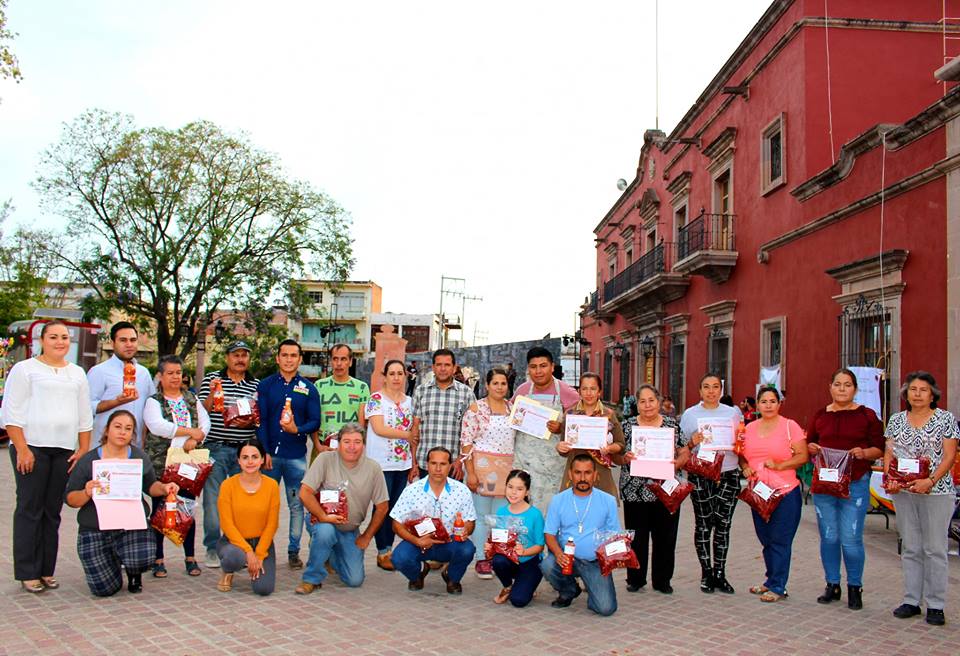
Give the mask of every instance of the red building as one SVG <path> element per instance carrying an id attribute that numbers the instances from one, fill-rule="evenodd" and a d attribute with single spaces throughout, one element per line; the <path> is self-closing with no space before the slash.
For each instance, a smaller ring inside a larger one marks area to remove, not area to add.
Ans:
<path id="1" fill-rule="evenodd" d="M 820 0 L 776 0 L 669 135 L 652 129 L 645 134 L 635 178 L 596 227 L 597 287 L 583 307 L 584 369 L 601 372 L 609 399 L 619 400 L 623 390 L 650 381 L 683 408 L 698 401 L 697 382 L 706 371 L 719 373 L 736 401 L 755 392 L 762 366 L 779 366 L 788 415 L 804 423 L 828 398 L 829 374 L 840 365 L 877 366 L 887 373 L 881 392 L 896 411 L 898 386 L 905 372 L 924 367 L 936 376 L 948 398 L 960 398 L 960 350 L 957 317 L 960 294 L 960 184 L 958 180 L 960 123 L 951 121 L 960 111 L 960 92 L 933 74 L 960 51 L 960 22 L 943 16 L 960 16 L 960 0 L 903 2 L 868 0 L 831 0 L 827 18 Z"/>

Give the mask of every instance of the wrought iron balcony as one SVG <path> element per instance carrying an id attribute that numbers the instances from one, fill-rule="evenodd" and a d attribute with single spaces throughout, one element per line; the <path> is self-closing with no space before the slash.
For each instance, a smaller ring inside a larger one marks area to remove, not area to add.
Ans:
<path id="1" fill-rule="evenodd" d="M 717 283 L 726 281 L 731 274 L 738 256 L 735 246 L 735 214 L 702 214 L 678 231 L 677 262 L 673 270 L 692 275 L 701 275 Z"/>
<path id="2" fill-rule="evenodd" d="M 661 243 L 646 253 L 616 276 L 603 285 L 602 311 L 619 311 L 626 306 L 638 303 L 665 303 L 682 296 L 689 284 L 687 276 L 673 271 L 673 264 L 676 247 L 675 243 Z"/>

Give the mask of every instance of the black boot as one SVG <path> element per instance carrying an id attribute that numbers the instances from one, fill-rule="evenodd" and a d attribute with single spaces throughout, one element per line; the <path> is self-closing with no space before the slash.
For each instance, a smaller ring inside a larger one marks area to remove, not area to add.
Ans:
<path id="1" fill-rule="evenodd" d="M 701 592 L 711 594 L 714 592 L 714 582 L 711 570 L 707 568 L 702 568 L 702 575 L 700 585 Z"/>
<path id="2" fill-rule="evenodd" d="M 815 600 L 821 604 L 828 604 L 841 598 L 841 589 L 839 584 L 832 584 L 828 583 L 825 587 L 824 593 Z"/>
<path id="3" fill-rule="evenodd" d="M 725 579 L 725 570 L 722 568 L 718 568 L 714 571 L 713 578 L 713 584 L 715 589 L 720 592 L 726 594 L 734 594 L 735 591 L 731 584 Z"/>
<path id="4" fill-rule="evenodd" d="M 856 586 L 848 585 L 848 606 L 850 609 L 859 610 L 863 608 L 862 597 L 862 587 Z"/>
<path id="5" fill-rule="evenodd" d="M 140 573 L 133 574 L 128 572 L 128 591 L 131 593 L 138 593 L 142 592 L 142 574 Z"/>

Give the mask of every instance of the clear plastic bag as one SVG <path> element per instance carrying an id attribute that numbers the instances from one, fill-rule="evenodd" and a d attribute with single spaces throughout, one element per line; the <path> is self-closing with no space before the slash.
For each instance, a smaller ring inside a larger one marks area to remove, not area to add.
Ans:
<path id="1" fill-rule="evenodd" d="M 211 473 L 215 460 L 210 458 L 203 462 L 190 462 L 168 463 L 161 475 L 160 482 L 165 483 L 175 482 L 180 489 L 190 493 L 195 496 L 199 496 L 203 490 L 205 482 Z"/>
<path id="2" fill-rule="evenodd" d="M 228 428 L 237 426 L 238 424 L 247 422 L 251 420 L 254 425 L 259 425 L 260 421 L 260 413 L 256 398 L 252 397 L 240 397 L 226 400 L 223 412 L 223 424 Z"/>
<path id="3" fill-rule="evenodd" d="M 825 494 L 836 497 L 846 499 L 850 496 L 850 485 L 852 473 L 852 458 L 847 450 L 821 447 L 813 460 L 814 469 L 811 484 L 811 492 L 815 494 Z"/>
<path id="4" fill-rule="evenodd" d="M 769 522 L 771 516 L 784 497 L 784 488 L 771 486 L 757 478 L 753 478 L 748 481 L 746 486 L 739 493 L 738 498 L 746 503 L 761 516 L 765 522 Z"/>
<path id="5" fill-rule="evenodd" d="M 431 517 L 422 512 L 409 512 L 404 519 L 403 524 L 414 536 L 419 537 L 430 536 L 435 540 L 443 542 L 450 542 L 450 536 L 441 519 L 436 517 Z"/>
<path id="6" fill-rule="evenodd" d="M 683 468 L 687 472 L 716 482 L 720 480 L 721 473 L 724 457 L 723 451 L 705 450 L 702 447 L 693 453 Z"/>
<path id="7" fill-rule="evenodd" d="M 348 482 L 344 481 L 335 488 L 320 489 L 315 492 L 315 497 L 320 504 L 324 512 L 328 515 L 335 515 L 347 519 L 349 510 L 346 492 Z"/>
<path id="8" fill-rule="evenodd" d="M 499 553 L 515 563 L 519 563 L 518 545 L 522 546 L 522 536 L 526 535 L 527 529 L 521 518 L 502 515 L 487 515 L 484 520 L 490 528 L 485 546 L 485 554 L 487 558 L 491 558 Z"/>
<path id="9" fill-rule="evenodd" d="M 172 541 L 175 545 L 180 546 L 184 543 L 187 535 L 194 524 L 197 501 L 177 496 L 176 518 L 174 526 L 170 528 L 165 527 L 166 509 L 166 503 L 160 506 L 151 518 L 150 525 L 156 530 Z"/>
<path id="10" fill-rule="evenodd" d="M 616 568 L 638 568 L 639 564 L 636 554 L 633 550 L 632 543 L 634 536 L 634 530 L 624 530 L 620 531 L 597 531 L 596 535 L 599 545 L 596 552 L 602 575 L 607 576 Z"/>
<path id="11" fill-rule="evenodd" d="M 905 487 L 914 481 L 930 477 L 930 468 L 931 462 L 929 457 L 925 456 L 920 456 L 916 458 L 900 458 L 893 456 L 888 470 L 885 474 L 883 479 L 885 488 L 890 483 L 894 483 L 901 487 Z"/>
<path id="12" fill-rule="evenodd" d="M 668 479 L 661 481 L 653 481 L 647 485 L 648 489 L 656 495 L 658 499 L 668 510 L 672 514 L 676 513 L 679 509 L 684 499 L 692 493 L 694 486 L 688 481 L 681 479 Z"/>

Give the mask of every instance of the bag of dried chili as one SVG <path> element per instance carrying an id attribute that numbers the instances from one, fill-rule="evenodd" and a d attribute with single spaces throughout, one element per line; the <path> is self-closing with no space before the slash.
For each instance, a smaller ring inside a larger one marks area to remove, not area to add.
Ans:
<path id="1" fill-rule="evenodd" d="M 407 515 L 403 523 L 406 528 L 417 537 L 423 537 L 430 534 L 433 539 L 443 542 L 450 542 L 450 537 L 448 532 L 440 518 L 426 516 L 424 513 L 420 513 L 412 512 Z"/>
<path id="2" fill-rule="evenodd" d="M 821 447 L 813 460 L 814 469 L 811 485 L 811 492 L 815 494 L 825 494 L 840 498 L 847 499 L 850 495 L 849 488 L 851 480 L 852 460 L 848 451 L 840 449 Z"/>
<path id="3" fill-rule="evenodd" d="M 758 513 L 765 522 L 769 522 L 771 515 L 782 500 L 784 496 L 783 492 L 781 488 L 772 487 L 757 478 L 748 481 L 747 485 L 739 493 L 738 498 L 746 503 Z"/>
<path id="4" fill-rule="evenodd" d="M 239 397 L 227 401 L 223 411 L 223 422 L 226 427 L 234 427 L 242 422 L 246 422 L 252 420 L 255 425 L 259 425 L 260 421 L 260 413 L 256 398 L 250 397 Z"/>
<path id="5" fill-rule="evenodd" d="M 165 522 L 166 516 L 166 510 L 165 505 L 161 505 L 151 517 L 150 525 L 156 530 L 172 541 L 175 545 L 180 546 L 184 543 L 187 535 L 195 521 L 194 517 L 197 503 L 195 500 L 187 499 L 177 496 L 176 518 L 173 527 L 167 527 Z"/>
<path id="6" fill-rule="evenodd" d="M 160 478 L 160 482 L 165 483 L 175 482 L 179 487 L 195 496 L 199 496 L 203 490 L 205 482 L 212 470 L 214 461 L 211 457 L 207 462 L 184 462 L 167 464 Z"/>
<path id="7" fill-rule="evenodd" d="M 491 558 L 497 554 L 503 555 L 514 563 L 519 563 L 519 555 L 517 551 L 518 544 L 522 545 L 521 535 L 525 535 L 527 531 L 522 519 L 503 515 L 486 515 L 485 520 L 490 527 L 484 551 L 487 558 Z"/>
<path id="8" fill-rule="evenodd" d="M 315 496 L 324 511 L 327 515 L 336 515 L 344 518 L 348 518 L 348 505 L 346 493 L 346 482 L 339 484 L 336 489 L 320 489 L 315 492 Z"/>
<path id="9" fill-rule="evenodd" d="M 633 550 L 632 543 L 634 536 L 634 530 L 625 530 L 623 531 L 597 531 L 597 538 L 599 545 L 596 552 L 602 575 L 607 577 L 615 568 L 638 568 L 639 564 L 636 554 Z"/>
<path id="10" fill-rule="evenodd" d="M 686 480 L 673 478 L 661 481 L 655 481 L 647 485 L 648 489 L 656 495 L 658 499 L 668 510 L 672 514 L 676 513 L 680 507 L 684 499 L 692 492 L 694 488 L 692 484 Z"/>
<path id="11" fill-rule="evenodd" d="M 900 458 L 893 456 L 888 470 L 884 475 L 884 487 L 890 482 L 897 483 L 900 487 L 905 487 L 914 481 L 929 477 L 930 473 L 930 458 L 926 456 L 920 456 L 916 458 Z"/>
<path id="12" fill-rule="evenodd" d="M 691 454 L 690 458 L 684 466 L 683 469 L 688 472 L 708 479 L 716 482 L 720 480 L 722 466 L 724 458 L 722 453 L 715 450 L 709 450 L 701 448 Z"/>

